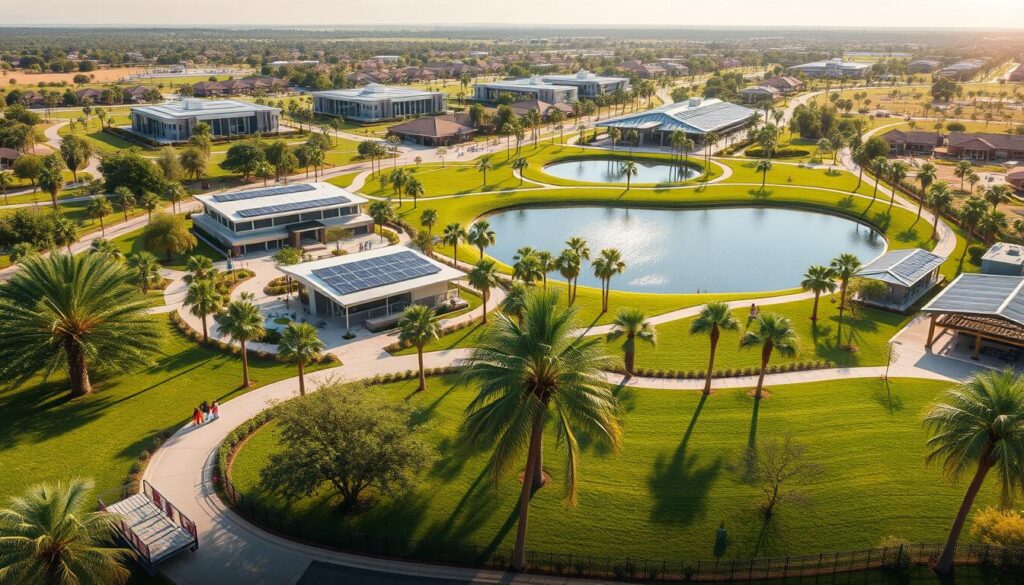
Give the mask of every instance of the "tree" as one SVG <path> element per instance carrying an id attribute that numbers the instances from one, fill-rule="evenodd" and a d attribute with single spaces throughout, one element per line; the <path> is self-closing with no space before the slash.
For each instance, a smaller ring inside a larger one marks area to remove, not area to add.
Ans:
<path id="1" fill-rule="evenodd" d="M 621 257 L 621 252 L 614 248 L 610 248 L 601 250 L 600 254 L 592 263 L 595 277 L 599 278 L 602 283 L 602 313 L 607 312 L 610 289 L 610 281 L 612 277 L 623 272 L 626 267 L 625 263 Z"/>
<path id="2" fill-rule="evenodd" d="M 763 382 L 769 361 L 774 351 L 785 357 L 795 356 L 798 350 L 799 339 L 791 324 L 789 319 L 773 313 L 767 313 L 758 318 L 756 322 L 757 331 L 749 330 L 740 338 L 740 348 L 761 347 L 761 362 L 757 385 L 755 391 L 755 399 L 760 400 L 762 396 Z"/>
<path id="3" fill-rule="evenodd" d="M 137 282 L 140 286 L 143 293 L 148 293 L 150 284 L 159 283 L 162 279 L 159 263 L 154 255 L 146 251 L 141 251 L 128 254 L 126 258 L 126 266 L 133 271 Z"/>
<path id="4" fill-rule="evenodd" d="M 482 156 L 476 163 L 476 169 L 483 174 L 483 183 L 482 187 L 486 189 L 487 183 L 487 172 L 495 167 L 491 159 L 491 155 L 487 154 Z"/>
<path id="5" fill-rule="evenodd" d="M 61 141 L 60 150 L 60 154 L 68 169 L 72 171 L 73 175 L 73 180 L 77 183 L 77 172 L 83 170 L 87 166 L 90 159 L 93 155 L 93 149 L 91 143 L 84 139 L 74 135 L 67 135 Z"/>
<path id="6" fill-rule="evenodd" d="M 385 223 L 394 219 L 394 211 L 391 205 L 390 201 L 377 200 L 370 204 L 368 210 L 369 214 L 377 226 L 382 242 L 384 241 L 383 231 Z"/>
<path id="7" fill-rule="evenodd" d="M 581 269 L 582 261 L 590 259 L 590 250 L 587 241 L 581 237 L 575 236 L 566 241 L 566 247 L 574 253 L 575 258 L 568 258 L 570 265 L 565 267 L 559 266 L 560 273 L 564 273 L 565 268 L 574 269 L 575 276 L 573 278 L 571 283 L 572 287 L 570 301 L 570 305 L 575 301 L 578 284 L 578 278 Z M 575 264 L 574 268 L 571 264 Z"/>
<path id="8" fill-rule="evenodd" d="M 117 519 L 115 515 L 102 511 L 92 511 L 95 502 L 89 496 L 95 485 L 90 480 L 74 479 L 67 483 L 44 483 L 31 487 L 21 496 L 10 498 L 8 507 L 0 510 L 0 566 L 0 581 L 25 585 L 78 585 L 85 583 L 124 584 L 131 574 L 123 564 L 131 558 L 130 550 L 112 547 Z"/>
<path id="9" fill-rule="evenodd" d="M 422 212 L 420 216 L 420 224 L 428 230 L 427 234 L 432 236 L 432 228 L 436 225 L 438 217 L 437 215 L 437 211 L 433 209 L 427 209 Z"/>
<path id="10" fill-rule="evenodd" d="M 921 185 L 921 194 L 917 211 L 917 220 L 921 215 L 924 202 L 927 197 L 928 188 L 932 185 L 937 177 L 937 167 L 931 163 L 923 163 L 917 174 L 917 179 Z"/>
<path id="11" fill-rule="evenodd" d="M 708 334 L 710 341 L 709 361 L 705 379 L 705 385 L 703 391 L 704 395 L 709 395 L 711 391 L 711 382 L 714 372 L 714 366 L 717 347 L 720 337 L 721 331 L 738 330 L 739 324 L 733 315 L 727 303 L 723 302 L 712 302 L 705 305 L 691 324 L 689 331 L 691 335 L 700 334 Z"/>
<path id="12" fill-rule="evenodd" d="M 655 345 L 656 341 L 656 329 L 647 319 L 642 309 L 631 309 L 621 308 L 612 323 L 613 327 L 608 336 L 608 340 L 614 340 L 620 337 L 625 337 L 623 345 L 625 371 L 627 376 L 634 376 L 636 345 L 637 339 Z"/>
<path id="13" fill-rule="evenodd" d="M 531 289 L 523 282 L 512 282 L 506 291 L 506 295 L 497 308 L 510 317 L 514 317 L 521 326 L 527 300 Z"/>
<path id="14" fill-rule="evenodd" d="M 186 260 L 186 273 L 183 279 L 188 285 L 200 280 L 215 280 L 218 275 L 218 269 L 214 267 L 213 260 L 207 256 L 199 255 L 191 255 Z M 287 250 L 295 250 L 294 248 L 286 247 L 278 251 L 273 258 L 277 261 L 278 255 Z"/>
<path id="15" fill-rule="evenodd" d="M 845 303 L 847 299 L 847 290 L 850 280 L 861 267 L 861 262 L 854 254 L 844 253 L 832 260 L 829 267 L 833 274 L 833 277 L 840 279 L 840 296 L 839 307 L 840 311 L 845 310 Z"/>
<path id="16" fill-rule="evenodd" d="M 498 286 L 500 283 L 495 262 L 493 260 L 480 258 L 482 259 L 472 268 L 468 274 L 468 281 L 470 285 L 480 291 L 482 299 L 482 324 L 487 324 L 487 303 L 489 299 L 491 288 Z"/>
<path id="17" fill-rule="evenodd" d="M 0 193 L 3 196 L 5 205 L 9 204 L 7 193 L 7 189 L 13 186 L 14 184 L 13 172 L 5 171 L 0 171 Z"/>
<path id="18" fill-rule="evenodd" d="M 71 253 L 71 245 L 78 240 L 78 230 L 74 222 L 63 216 L 58 216 L 56 220 L 53 237 L 55 246 L 66 246 L 68 253 Z"/>
<path id="19" fill-rule="evenodd" d="M 135 195 L 132 190 L 125 186 L 120 186 L 114 191 L 115 201 L 122 211 L 123 212 L 125 221 L 127 221 L 129 212 L 135 208 L 137 202 Z"/>
<path id="20" fill-rule="evenodd" d="M 171 261 L 175 255 L 179 255 L 195 248 L 198 244 L 196 237 L 191 233 L 183 216 L 163 213 L 157 213 L 145 227 L 142 234 L 142 240 L 146 249 L 153 252 L 164 252 L 166 262 Z"/>
<path id="21" fill-rule="evenodd" d="M 305 387 L 304 370 L 305 366 L 319 359 L 324 346 L 318 336 L 316 327 L 309 323 L 303 323 L 289 322 L 282 333 L 278 345 L 278 356 L 282 359 L 296 363 L 298 368 L 299 376 L 299 386 L 300 396 L 306 396 Z"/>
<path id="22" fill-rule="evenodd" d="M 467 234 L 466 239 L 467 243 L 476 246 L 479 251 L 479 259 L 483 260 L 484 249 L 489 246 L 495 244 L 496 240 L 496 236 L 495 231 L 491 230 L 489 222 L 485 220 L 477 220 L 471 227 Z"/>
<path id="23" fill-rule="evenodd" d="M 747 479 L 761 490 L 763 498 L 760 508 L 766 520 L 771 518 L 778 504 L 796 499 L 802 495 L 799 487 L 819 476 L 822 470 L 820 466 L 803 460 L 807 450 L 806 446 L 793 440 L 788 434 L 783 440 L 771 439 L 765 442 L 757 449 L 748 449 L 744 451 L 745 467 L 749 472 Z"/>
<path id="24" fill-rule="evenodd" d="M 519 175 L 520 183 L 520 187 L 523 183 L 523 171 L 530 165 L 527 159 L 523 157 L 520 157 L 512 161 L 511 168 Z"/>
<path id="25" fill-rule="evenodd" d="M 617 452 L 622 442 L 622 430 L 618 418 L 619 404 L 604 379 L 603 369 L 608 360 L 596 339 L 579 337 L 573 309 L 561 310 L 557 308 L 557 296 L 552 292 L 535 291 L 528 300 L 522 328 L 506 316 L 498 316 L 466 361 L 466 380 L 479 385 L 478 394 L 468 407 L 465 428 L 470 443 L 475 446 L 494 446 L 488 467 L 496 482 L 516 468 L 525 450 L 526 462 L 520 497 L 518 523 L 512 565 L 515 570 L 523 570 L 530 499 L 543 470 L 542 443 L 546 422 L 556 424 L 561 447 L 566 451 L 564 490 L 569 505 L 576 504 L 580 447 L 576 438 L 581 434 L 602 440 Z"/>
<path id="26" fill-rule="evenodd" d="M 166 182 L 159 167 L 152 161 L 144 157 L 135 150 L 129 149 L 101 155 L 100 159 L 99 170 L 104 177 L 106 192 L 113 193 L 120 187 L 125 187 L 138 197 L 145 191 L 158 192 L 163 192 Z"/>
<path id="27" fill-rule="evenodd" d="M 960 210 L 960 218 L 966 233 L 966 241 L 963 253 L 961 259 L 965 256 L 972 243 L 976 229 L 981 221 L 986 215 L 988 210 L 987 203 L 983 200 L 975 196 L 971 196 L 965 201 Z"/>
<path id="28" fill-rule="evenodd" d="M 65 184 L 63 172 L 65 168 L 62 158 L 58 154 L 54 153 L 43 158 L 43 169 L 38 178 L 39 187 L 50 194 L 53 207 L 58 208 L 58 196 Z"/>
<path id="29" fill-rule="evenodd" d="M 157 195 L 151 192 L 144 192 L 139 201 L 139 206 L 147 212 L 147 221 L 152 221 L 152 214 L 159 206 L 160 201 Z"/>
<path id="30" fill-rule="evenodd" d="M 836 290 L 835 274 L 830 267 L 815 265 L 808 268 L 801 283 L 802 290 L 814 292 L 814 301 L 810 320 L 816 323 L 817 319 L 818 309 L 820 294 L 824 292 L 831 293 Z"/>
<path id="31" fill-rule="evenodd" d="M 179 156 L 179 162 L 183 172 L 186 177 L 191 177 L 197 181 L 206 174 L 209 159 L 209 155 L 201 149 L 195 146 L 191 146 L 184 149 Z"/>
<path id="32" fill-rule="evenodd" d="M 992 211 L 995 212 L 999 204 L 1003 203 L 1007 203 L 1012 200 L 1009 187 L 1004 184 L 991 185 L 986 191 L 985 189 L 984 198 L 985 200 L 992 205 Z"/>
<path id="33" fill-rule="evenodd" d="M 924 416 L 924 424 L 931 434 L 925 461 L 930 464 L 941 462 L 945 474 L 954 481 L 972 473 L 972 477 L 943 549 L 933 568 L 940 575 L 949 574 L 952 569 L 957 543 L 964 523 L 989 472 L 995 469 L 1003 507 L 1008 507 L 1024 483 L 1024 412 L 1024 380 L 1009 368 L 1002 371 L 989 371 L 977 373 L 960 385 L 949 389 L 928 408 Z"/>
<path id="34" fill-rule="evenodd" d="M 540 271 L 543 284 L 543 289 L 547 291 L 547 277 L 549 272 L 556 269 L 555 259 L 549 251 L 537 251 L 535 254 Z"/>
<path id="35" fill-rule="evenodd" d="M 37 189 L 37 181 L 44 170 L 43 159 L 35 154 L 22 154 L 13 163 L 12 170 L 15 176 L 20 179 L 30 181 L 33 188 L 33 194 Z"/>
<path id="36" fill-rule="evenodd" d="M 68 374 L 71 396 L 76 397 L 91 393 L 90 370 L 94 368 L 113 371 L 129 370 L 150 363 L 150 359 L 159 349 L 160 328 L 146 313 L 148 302 L 133 284 L 133 274 L 118 262 L 101 254 L 65 255 L 55 252 L 45 257 L 28 257 L 0 290 L 0 320 L 5 324 L 0 339 L 0 377 L 21 383 L 38 374 L 46 375 L 63 368 Z"/>
<path id="37" fill-rule="evenodd" d="M 762 173 L 762 180 L 761 191 L 763 192 L 765 188 L 767 172 L 773 169 L 773 165 L 771 161 L 767 159 L 761 159 L 757 161 L 756 167 L 756 171 Z"/>
<path id="38" fill-rule="evenodd" d="M 223 296 L 217 290 L 212 280 L 204 278 L 191 281 L 183 301 L 184 305 L 190 308 L 190 313 L 202 319 L 203 343 L 208 342 L 208 335 L 207 316 L 219 313 L 222 309 Z"/>
<path id="39" fill-rule="evenodd" d="M 937 240 L 937 228 L 940 217 L 945 213 L 949 212 L 951 208 L 953 200 L 953 196 L 946 183 L 941 182 L 933 185 L 932 186 L 928 196 L 928 203 L 931 208 L 933 216 L 932 234 L 930 239 Z"/>
<path id="40" fill-rule="evenodd" d="M 257 171 L 261 164 L 266 163 L 265 152 L 265 147 L 259 139 L 249 139 L 232 145 L 228 150 L 223 161 L 219 164 L 220 168 L 226 171 L 242 175 L 246 181 Z"/>
<path id="41" fill-rule="evenodd" d="M 424 188 L 418 179 L 414 177 L 409 177 L 405 183 L 405 194 L 414 198 L 414 208 L 418 206 L 418 197 L 423 196 L 424 194 Z"/>
<path id="42" fill-rule="evenodd" d="M 165 180 L 172 182 L 180 180 L 183 175 L 184 170 L 175 147 L 167 146 L 162 148 L 156 160 L 157 165 L 160 167 L 162 174 Z"/>
<path id="43" fill-rule="evenodd" d="M 959 160 L 955 166 L 954 171 L 954 175 L 959 178 L 961 181 L 960 191 L 964 192 L 964 182 L 973 170 L 972 162 L 968 160 Z"/>
<path id="44" fill-rule="evenodd" d="M 223 313 L 217 316 L 218 328 L 222 334 L 239 343 L 241 350 L 243 377 L 242 388 L 248 388 L 251 384 L 248 363 L 247 341 L 262 339 L 265 334 L 264 318 L 256 304 L 246 298 L 230 302 Z"/>
<path id="45" fill-rule="evenodd" d="M 397 324 L 399 331 L 399 343 L 416 346 L 419 372 L 419 383 L 418 392 L 426 391 L 426 380 L 423 359 L 423 351 L 426 344 L 439 338 L 440 328 L 435 318 L 435 311 L 426 305 L 414 304 L 405 309 Z"/>
<path id="46" fill-rule="evenodd" d="M 620 172 L 627 180 L 627 192 L 631 187 L 631 182 L 632 178 L 638 175 L 638 168 L 636 162 L 629 160 L 620 164 Z"/>
<path id="47" fill-rule="evenodd" d="M 391 404 L 378 393 L 358 385 L 331 384 L 313 394 L 285 402 L 275 408 L 275 421 L 280 432 L 282 449 L 271 456 L 269 463 L 261 473 L 261 482 L 269 491 L 295 497 L 311 495 L 326 484 L 334 488 L 341 498 L 341 509 L 347 511 L 355 507 L 366 490 L 371 489 L 380 494 L 396 497 L 408 492 L 419 475 L 431 467 L 437 456 L 422 427 L 414 424 L 411 406 L 405 403 Z"/>
<path id="48" fill-rule="evenodd" d="M 887 209 L 887 214 L 891 212 L 892 207 L 899 191 L 898 188 L 902 180 L 905 179 L 908 173 L 908 164 L 903 161 L 895 161 L 890 164 L 888 169 L 891 183 L 891 188 L 892 192 L 888 208 Z"/>
<path id="49" fill-rule="evenodd" d="M 458 247 L 461 242 L 466 241 L 468 234 L 459 223 L 454 222 L 447 225 L 444 229 L 442 237 L 442 241 L 445 245 L 453 247 L 453 263 L 457 269 L 458 263 L 457 257 L 458 251 Z"/>

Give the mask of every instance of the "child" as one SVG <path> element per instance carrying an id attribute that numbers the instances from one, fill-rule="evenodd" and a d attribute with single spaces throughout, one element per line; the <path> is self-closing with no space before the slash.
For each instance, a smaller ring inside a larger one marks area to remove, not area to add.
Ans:
<path id="1" fill-rule="evenodd" d="M 210 406 L 211 417 L 215 419 L 219 418 L 219 404 L 215 399 Z"/>
<path id="2" fill-rule="evenodd" d="M 193 426 L 198 426 L 202 424 L 202 417 L 200 409 L 198 408 L 194 408 L 193 417 L 192 415 Z"/>

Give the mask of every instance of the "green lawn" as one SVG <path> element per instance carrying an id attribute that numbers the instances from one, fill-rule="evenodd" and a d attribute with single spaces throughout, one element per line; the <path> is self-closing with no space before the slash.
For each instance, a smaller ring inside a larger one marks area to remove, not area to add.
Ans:
<path id="1" fill-rule="evenodd" d="M 198 244 L 195 248 L 183 254 L 173 256 L 170 262 L 166 261 L 164 254 L 157 254 L 158 259 L 164 267 L 176 270 L 186 270 L 186 261 L 190 256 L 197 255 L 209 257 L 215 262 L 224 260 L 224 255 L 215 250 L 203 240 L 199 239 Z M 113 242 L 123 254 L 141 251 L 145 249 L 141 238 L 144 227 L 115 238 Z M 187 224 L 190 230 L 192 224 L 191 220 L 187 220 Z"/>
<path id="2" fill-rule="evenodd" d="M 762 401 L 752 421 L 753 402 L 744 389 L 718 391 L 701 406 L 699 392 L 618 389 L 625 439 L 623 451 L 615 456 L 584 438 L 577 509 L 566 508 L 562 497 L 563 461 L 553 433 L 545 439 L 545 467 L 554 480 L 532 498 L 528 549 L 620 558 L 673 559 L 711 559 L 718 524 L 724 521 L 730 543 L 724 557 L 768 556 L 871 547 L 890 534 L 918 542 L 942 542 L 965 488 L 945 482 L 939 470 L 923 464 L 925 434 L 920 423 L 921 411 L 947 384 L 931 381 L 893 380 L 890 387 L 876 378 L 771 388 L 771 398 Z M 511 546 L 515 533 L 518 482 L 510 477 L 494 485 L 484 471 L 486 453 L 473 453 L 457 435 L 473 390 L 456 386 L 457 378 L 431 379 L 427 393 L 415 393 L 415 380 L 372 388 L 396 401 L 408 401 L 420 409 L 418 419 L 430 423 L 429 435 L 442 457 L 412 494 L 396 499 L 382 498 L 371 507 L 345 517 L 334 509 L 336 500 L 328 489 L 290 503 L 259 489 L 259 472 L 277 446 L 278 435 L 273 425 L 257 433 L 238 453 L 231 478 L 240 489 L 287 515 L 327 529 L 351 530 L 402 538 L 438 540 L 478 545 L 487 550 Z M 803 501 L 783 503 L 771 523 L 765 526 L 756 510 L 761 492 L 740 478 L 740 456 L 753 433 L 758 444 L 789 433 L 808 447 L 807 460 L 822 465 L 822 472 L 809 480 Z M 984 487 L 977 505 L 995 504 L 998 494 L 993 481 Z"/>

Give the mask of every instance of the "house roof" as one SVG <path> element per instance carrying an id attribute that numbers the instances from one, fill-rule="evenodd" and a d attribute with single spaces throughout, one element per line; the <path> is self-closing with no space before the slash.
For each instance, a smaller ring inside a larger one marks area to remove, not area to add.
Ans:
<path id="1" fill-rule="evenodd" d="M 515 79 L 509 79 L 476 84 L 480 86 L 500 89 L 504 88 L 511 89 L 534 88 L 547 88 L 559 90 L 576 90 L 575 86 L 561 85 L 544 81 L 541 77 L 533 76 L 534 77 Z"/>
<path id="2" fill-rule="evenodd" d="M 332 90 L 312 92 L 313 96 L 356 101 L 376 101 L 392 99 L 425 98 L 440 94 L 440 92 L 435 92 L 402 87 L 388 86 L 376 83 L 370 83 L 361 88 Z"/>
<path id="3" fill-rule="evenodd" d="M 906 131 L 895 129 L 884 134 L 882 138 L 888 142 L 900 142 L 910 144 L 924 144 L 932 146 L 938 145 L 941 135 L 933 131 Z"/>
<path id="4" fill-rule="evenodd" d="M 1007 172 L 1006 177 L 1007 180 L 1011 180 L 1024 179 L 1024 166 L 1019 166 L 1011 169 Z"/>
<path id="5" fill-rule="evenodd" d="M 537 111 L 544 115 L 552 108 L 557 109 L 565 113 L 572 113 L 572 106 L 563 103 L 553 104 L 539 100 L 534 99 L 520 101 L 510 104 L 510 108 L 515 115 L 521 116 L 531 111 Z"/>
<path id="6" fill-rule="evenodd" d="M 547 82 L 556 83 L 563 83 L 573 85 L 587 82 L 603 84 L 629 82 L 627 77 L 600 76 L 583 69 L 582 69 L 575 73 L 567 74 L 544 75 L 542 79 Z"/>
<path id="7" fill-rule="evenodd" d="M 780 90 L 775 87 L 763 85 L 751 86 L 743 88 L 738 92 L 741 94 L 766 94 L 774 96 L 779 94 Z"/>
<path id="8" fill-rule="evenodd" d="M 1024 277 L 969 273 L 962 274 L 926 305 L 921 310 L 927 313 L 952 313 L 1002 318 L 1024 326 Z"/>
<path id="9" fill-rule="evenodd" d="M 788 90 L 795 89 L 802 86 L 802 82 L 797 78 L 790 76 L 775 76 L 764 80 L 760 85 L 764 86 L 774 87 L 782 90 Z"/>
<path id="10" fill-rule="evenodd" d="M 131 111 L 144 113 L 155 117 L 167 119 L 185 119 L 194 117 L 198 120 L 250 115 L 258 111 L 272 111 L 279 112 L 280 109 L 258 104 L 231 100 L 206 100 L 189 98 L 180 101 L 170 102 L 163 104 L 133 107 Z"/>
<path id="11" fill-rule="evenodd" d="M 319 206 L 302 208 L 301 211 L 314 211 L 321 208 L 338 206 L 340 199 L 345 199 L 350 204 L 354 205 L 366 203 L 366 199 L 329 183 L 295 183 L 288 185 L 246 190 L 212 195 L 197 195 L 196 199 L 215 211 L 233 221 L 245 221 L 253 219 L 252 210 L 266 211 L 258 215 L 260 219 L 294 214 L 297 206 L 311 202 L 325 202 Z"/>
<path id="12" fill-rule="evenodd" d="M 454 116 L 443 115 L 441 116 L 425 116 L 389 127 L 388 131 L 393 133 L 438 138 L 471 133 L 477 131 L 473 127 L 459 122 Z"/>
<path id="13" fill-rule="evenodd" d="M 10 160 L 14 160 L 20 157 L 21 153 L 16 150 L 4 147 L 0 147 L 0 158 Z"/>
<path id="14" fill-rule="evenodd" d="M 714 98 L 707 99 L 694 98 L 683 102 L 668 104 L 649 110 L 626 115 L 598 122 L 596 126 L 645 130 L 655 128 L 661 131 L 672 131 L 679 130 L 695 134 L 701 134 L 726 128 L 749 119 L 756 114 L 755 110 L 740 105 L 722 101 Z"/>
<path id="15" fill-rule="evenodd" d="M 1024 150 L 1024 136 L 995 133 L 982 133 L 950 132 L 947 144 L 951 147 L 977 146 L 979 145 L 994 149 L 1003 149 Z"/>
<path id="16" fill-rule="evenodd" d="M 943 263 L 944 258 L 922 249 L 917 248 L 890 251 L 864 266 L 857 272 L 857 276 L 899 285 L 905 287 L 909 287 L 928 275 L 937 267 Z"/>

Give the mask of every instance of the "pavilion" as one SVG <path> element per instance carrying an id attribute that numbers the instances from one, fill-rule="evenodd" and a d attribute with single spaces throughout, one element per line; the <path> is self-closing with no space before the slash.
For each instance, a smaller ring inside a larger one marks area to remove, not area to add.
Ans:
<path id="1" fill-rule="evenodd" d="M 939 269 L 945 258 L 919 248 L 889 251 L 863 267 L 856 273 L 857 277 L 880 281 L 886 286 L 887 294 L 879 298 L 867 299 L 864 303 L 903 313 L 939 283 L 940 278 Z"/>
<path id="2" fill-rule="evenodd" d="M 921 309 L 930 319 L 926 347 L 931 348 L 937 338 L 935 329 L 952 332 L 955 336 L 966 336 L 970 339 L 971 359 L 978 360 L 981 353 L 994 352 L 1004 357 L 1011 358 L 1017 355 L 1020 348 L 1024 348 L 1024 277 L 972 273 L 961 275 Z"/>

